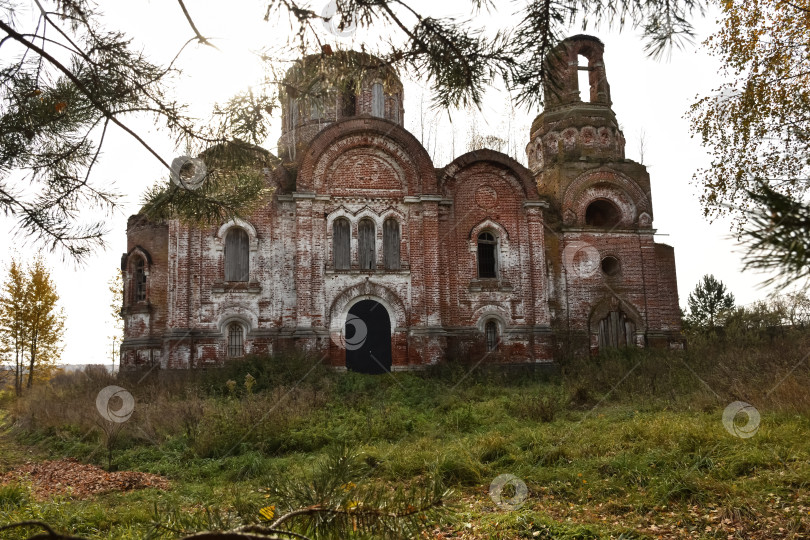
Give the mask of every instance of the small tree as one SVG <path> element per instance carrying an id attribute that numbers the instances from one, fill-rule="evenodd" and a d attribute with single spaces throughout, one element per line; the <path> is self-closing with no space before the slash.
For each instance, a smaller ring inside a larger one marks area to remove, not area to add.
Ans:
<path id="1" fill-rule="evenodd" d="M 58 296 L 54 283 L 51 278 L 50 273 L 41 256 L 37 256 L 29 268 L 27 285 L 29 302 L 27 323 L 28 329 L 28 372 L 27 387 L 31 388 L 36 375 L 40 379 L 49 379 L 62 349 L 62 337 L 64 333 L 64 324 L 65 318 L 63 310 L 57 307 Z"/>
<path id="2" fill-rule="evenodd" d="M 715 328 L 723 313 L 733 309 L 735 301 L 733 294 L 727 291 L 726 286 L 712 275 L 705 275 L 688 298 L 689 313 L 687 319 L 689 325 L 695 328 L 711 330 Z"/>
<path id="3" fill-rule="evenodd" d="M 108 289 L 111 294 L 110 313 L 113 331 L 108 337 L 111 343 L 111 350 L 110 357 L 114 371 L 115 362 L 119 355 L 116 344 L 120 345 L 124 337 L 124 322 L 121 315 L 121 311 L 123 304 L 123 280 L 121 270 L 117 269 L 115 274 L 108 282 Z"/>
<path id="4" fill-rule="evenodd" d="M 0 333 L 3 343 L 3 356 L 12 366 L 15 394 L 21 395 L 25 370 L 25 358 L 27 339 L 26 312 L 29 302 L 27 296 L 28 292 L 24 268 L 12 257 L 9 267 L 7 279 L 3 285 L 0 300 Z"/>

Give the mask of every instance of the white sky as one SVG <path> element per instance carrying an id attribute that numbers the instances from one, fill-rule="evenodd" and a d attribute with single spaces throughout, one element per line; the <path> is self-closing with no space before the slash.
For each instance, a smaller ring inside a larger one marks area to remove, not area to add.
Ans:
<path id="1" fill-rule="evenodd" d="M 698 201 L 700 190 L 692 181 L 692 175 L 709 160 L 698 141 L 690 138 L 688 122 L 682 117 L 697 95 L 705 95 L 719 85 L 718 66 L 699 45 L 673 52 L 668 62 L 646 59 L 638 32 L 627 29 L 622 34 L 604 29 L 587 31 L 605 42 L 605 63 L 615 111 L 627 141 L 626 152 L 629 159 L 639 160 L 639 139 L 643 132 L 646 146 L 644 160 L 651 176 L 657 240 L 675 247 L 680 304 L 685 307 L 687 296 L 704 273 L 714 273 L 736 296 L 738 305 L 764 298 L 768 291 L 758 287 L 763 275 L 742 272 L 741 250 L 731 236 L 728 222 L 707 223 Z M 113 276 L 126 249 L 126 217 L 138 211 L 143 190 L 166 175 L 157 160 L 121 131 L 110 131 L 94 177 L 97 183 L 111 183 L 124 195 L 121 212 L 109 218 L 108 250 L 98 252 L 79 268 L 60 253 L 47 254 L 68 320 L 63 363 L 109 363 L 111 323 L 107 282 Z M 191 44 L 179 59 L 184 72 L 176 87 L 178 98 L 191 104 L 202 118 L 215 102 L 220 102 L 262 78 L 262 66 L 250 52 L 287 38 L 290 24 L 264 22 L 265 3 L 254 1 L 218 3 L 188 0 L 184 1 L 203 35 L 214 38 L 219 50 Z M 192 33 L 176 1 L 101 2 L 108 27 L 122 30 L 135 38 L 147 55 L 160 63 L 172 58 Z M 518 111 L 510 122 L 505 92 L 492 91 L 475 121 L 480 134 L 502 136 L 511 131 L 520 150 L 528 143 L 528 126 L 539 111 Z M 435 153 L 435 166 L 448 164 L 454 140 L 455 156 L 464 154 L 470 113 L 456 111 L 451 115 L 427 112 L 427 119 L 438 118 L 439 147 Z M 405 84 L 405 126 L 419 139 L 421 132 L 420 102 L 424 99 L 426 110 L 431 95 L 424 82 L 411 81 L 402 73 Z M 491 30 L 518 5 L 510 2 L 506 15 L 471 15 L 465 1 L 446 2 L 436 14 L 437 4 L 419 0 L 413 6 L 432 15 L 460 14 Z M 169 161 L 184 152 L 175 150 L 170 139 L 143 120 L 134 119 L 129 122 Z M 0 247 L 26 258 L 38 248 L 13 232 L 13 222 L 0 220 Z M 359 31 L 353 39 L 337 39 L 324 31 L 322 38 L 345 47 L 364 41 L 372 44 L 380 37 Z M 715 30 L 714 15 L 697 21 L 698 43 Z M 265 147 L 275 153 L 275 142 L 279 135 L 278 123 Z M 312 5 L 320 10 L 328 1 L 313 0 Z M 569 35 L 581 33 L 580 27 L 570 29 Z"/>

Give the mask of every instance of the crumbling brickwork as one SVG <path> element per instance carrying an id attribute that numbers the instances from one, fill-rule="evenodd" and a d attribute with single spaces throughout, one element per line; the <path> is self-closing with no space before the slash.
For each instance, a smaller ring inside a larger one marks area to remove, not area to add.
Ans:
<path id="1" fill-rule="evenodd" d="M 284 129 L 278 145 L 283 164 L 265 175 L 274 192 L 270 202 L 247 218 L 209 228 L 191 227 L 174 220 L 156 224 L 141 214 L 128 222 L 128 251 L 122 258 L 126 338 L 121 349 L 122 366 L 157 364 L 167 368 L 187 368 L 217 364 L 248 353 L 274 353 L 294 348 L 320 354 L 334 367 L 357 366 L 369 372 L 418 368 L 450 358 L 487 362 L 551 362 L 563 342 L 585 353 L 615 346 L 680 346 L 681 340 L 673 248 L 654 242 L 653 209 L 649 177 L 644 166 L 624 158 L 624 139 L 612 110 L 599 39 L 578 35 L 562 42 L 547 59 L 553 77 L 546 89 L 544 112 L 533 122 L 527 149 L 529 168 L 498 152 L 485 150 L 466 153 L 439 170 L 416 138 L 402 127 L 403 87 L 389 70 L 328 91 L 326 103 L 315 108 L 286 95 L 282 101 Z M 591 89 L 577 89 L 577 70 L 588 70 Z"/>

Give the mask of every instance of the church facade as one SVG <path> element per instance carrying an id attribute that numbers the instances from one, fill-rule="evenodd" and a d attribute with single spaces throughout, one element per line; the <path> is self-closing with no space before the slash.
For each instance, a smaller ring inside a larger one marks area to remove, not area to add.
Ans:
<path id="1" fill-rule="evenodd" d="M 249 353 L 272 354 L 296 348 L 320 355 L 332 366 L 366 372 L 412 369 L 453 358 L 495 363 L 552 362 L 563 346 L 591 354 L 610 347 L 682 347 L 673 248 L 655 242 L 650 181 L 644 166 L 624 158 L 624 140 L 612 109 L 600 40 L 587 35 L 564 40 L 547 59 L 556 75 L 546 89 L 544 111 L 533 122 L 527 146 L 528 167 L 497 151 L 479 150 L 462 155 L 439 169 L 416 138 L 403 127 L 403 87 L 391 68 L 381 67 L 328 93 L 329 99 L 315 106 L 288 95 L 282 101 L 283 131 L 278 145 L 283 164 L 265 170 L 273 199 L 246 218 L 203 229 L 173 220 L 155 221 L 144 215 L 131 216 L 127 227 L 128 251 L 123 255 L 125 339 L 121 347 L 121 367 L 192 368 L 218 364 Z M 589 88 L 578 89 L 578 71 L 588 72 Z"/>

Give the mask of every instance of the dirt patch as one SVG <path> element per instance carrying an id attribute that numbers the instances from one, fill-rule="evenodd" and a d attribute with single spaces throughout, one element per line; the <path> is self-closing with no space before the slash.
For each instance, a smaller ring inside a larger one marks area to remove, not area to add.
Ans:
<path id="1" fill-rule="evenodd" d="M 23 482 L 30 482 L 35 496 L 39 498 L 47 498 L 54 495 L 67 495 L 81 499 L 107 492 L 122 492 L 146 488 L 169 489 L 168 479 L 158 475 L 131 471 L 107 472 L 98 467 L 81 463 L 74 459 L 57 460 L 26 464 L 0 476 L 0 484 Z"/>

